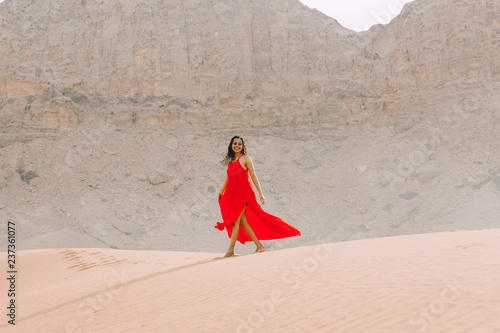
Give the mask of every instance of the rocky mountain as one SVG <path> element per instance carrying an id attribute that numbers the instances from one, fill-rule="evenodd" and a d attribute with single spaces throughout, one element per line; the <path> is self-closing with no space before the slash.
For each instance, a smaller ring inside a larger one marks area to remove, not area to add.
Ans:
<path id="1" fill-rule="evenodd" d="M 500 4 L 493 0 L 418 0 L 404 6 L 403 12 L 390 23 L 359 34 L 344 28 L 334 20 L 293 0 L 216 0 L 116 0 L 102 1 L 72 0 L 7 0 L 0 4 L 0 196 L 1 218 L 17 220 L 22 225 L 21 242 L 27 247 L 47 246 L 59 239 L 79 239 L 83 245 L 98 242 L 110 247 L 224 251 L 226 237 L 211 227 L 221 219 L 216 197 L 225 177 L 225 169 L 218 166 L 231 137 L 237 133 L 245 138 L 267 200 L 266 210 L 287 220 L 303 231 L 303 237 L 273 243 L 274 247 L 464 228 L 498 227 L 500 179 L 499 140 Z"/>
<path id="2" fill-rule="evenodd" d="M 357 57 L 368 40 L 349 32 L 330 18 L 309 10 L 297 1 L 169 1 L 56 1 L 7 1 L 2 5 L 0 34 L 2 83 L 0 89 L 3 99 L 2 108 L 9 110 L 17 103 L 29 105 L 30 120 L 40 125 L 76 126 L 85 116 L 88 103 L 97 102 L 105 109 L 114 104 L 130 104 L 137 114 L 128 111 L 129 107 L 118 109 L 114 118 L 124 117 L 123 121 L 131 123 L 148 116 L 155 117 L 160 124 L 171 122 L 164 108 L 174 104 L 184 110 L 194 105 L 202 108 L 258 99 L 287 99 L 306 96 L 337 96 L 361 89 L 363 80 L 355 70 L 352 59 Z M 136 104 L 147 104 L 155 101 L 153 108 L 139 109 Z M 205 115 L 193 121 L 205 123 Z M 218 121 L 212 121 L 211 126 L 217 126 Z"/>

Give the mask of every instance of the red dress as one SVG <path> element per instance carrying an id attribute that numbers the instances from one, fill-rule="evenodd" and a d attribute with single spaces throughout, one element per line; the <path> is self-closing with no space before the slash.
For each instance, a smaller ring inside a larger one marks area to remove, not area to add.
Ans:
<path id="1" fill-rule="evenodd" d="M 255 194 L 250 183 L 249 174 L 249 169 L 245 170 L 238 160 L 229 163 L 227 169 L 228 178 L 224 194 L 219 198 L 219 202 L 223 223 L 217 222 L 216 228 L 222 231 L 225 227 L 230 239 L 232 235 L 232 223 L 236 221 L 246 204 L 247 206 L 245 211 L 247 222 L 252 228 L 256 236 L 260 240 L 266 240 L 286 238 L 301 235 L 300 231 L 290 224 L 280 218 L 265 212 L 257 201 Z M 240 224 L 239 232 L 237 240 L 244 244 L 251 239 Z"/>

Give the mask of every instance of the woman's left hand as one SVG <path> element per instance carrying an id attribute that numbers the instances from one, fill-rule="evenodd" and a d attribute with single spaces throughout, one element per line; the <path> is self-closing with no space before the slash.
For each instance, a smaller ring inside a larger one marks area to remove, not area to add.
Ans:
<path id="1" fill-rule="evenodd" d="M 260 196 L 261 205 L 263 205 L 265 203 L 265 199 L 263 195 L 263 194 L 258 195 Z"/>

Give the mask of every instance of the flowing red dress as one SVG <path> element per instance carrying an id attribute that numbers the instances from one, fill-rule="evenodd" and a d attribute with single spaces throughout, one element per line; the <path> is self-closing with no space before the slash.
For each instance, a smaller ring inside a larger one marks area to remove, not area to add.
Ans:
<path id="1" fill-rule="evenodd" d="M 217 222 L 216 228 L 222 231 L 225 227 L 230 239 L 232 235 L 233 223 L 237 220 L 246 204 L 247 206 L 245 212 L 247 221 L 255 233 L 256 237 L 260 240 L 266 240 L 286 238 L 301 235 L 300 231 L 290 224 L 278 217 L 265 212 L 257 201 L 255 194 L 250 183 L 249 174 L 249 170 L 243 168 L 239 159 L 233 162 L 229 162 L 227 169 L 228 178 L 224 194 L 219 198 L 219 202 L 223 223 Z M 239 232 L 237 240 L 243 244 L 251 239 L 240 224 Z"/>

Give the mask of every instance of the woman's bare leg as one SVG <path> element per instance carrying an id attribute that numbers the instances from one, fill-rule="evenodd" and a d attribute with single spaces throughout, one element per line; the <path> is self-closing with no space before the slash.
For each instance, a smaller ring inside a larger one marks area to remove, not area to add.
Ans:
<path id="1" fill-rule="evenodd" d="M 257 248 L 255 252 L 256 253 L 264 252 L 265 251 L 265 247 L 264 247 L 256 236 L 253 230 L 249 224 L 248 224 L 245 211 L 246 207 L 245 207 L 243 216 L 241 218 L 241 225 L 250 237 L 254 242 L 256 244 Z"/>
<path id="2" fill-rule="evenodd" d="M 237 239 L 239 232 L 239 227 L 240 225 L 239 220 L 238 220 L 233 223 L 232 235 L 229 248 L 224 256 L 225 257 L 229 257 L 234 256 L 234 250 Z"/>
<path id="3" fill-rule="evenodd" d="M 240 222 L 241 219 L 244 214 L 244 209 L 243 211 L 235 222 L 233 222 L 233 226 L 231 238 L 230 245 L 224 257 L 229 257 L 234 256 L 234 250 L 239 232 Z"/>

